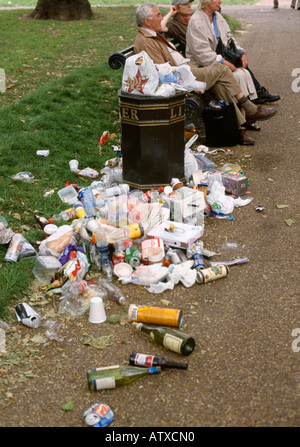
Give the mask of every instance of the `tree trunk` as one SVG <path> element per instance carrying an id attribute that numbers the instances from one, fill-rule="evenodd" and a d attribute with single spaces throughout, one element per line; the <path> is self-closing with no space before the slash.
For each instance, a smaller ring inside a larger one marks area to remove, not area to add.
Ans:
<path id="1" fill-rule="evenodd" d="M 49 19 L 65 21 L 78 20 L 91 18 L 93 14 L 90 4 L 88 0 L 39 0 L 34 10 L 30 15 L 34 19 L 43 20 L 47 20 Z"/>

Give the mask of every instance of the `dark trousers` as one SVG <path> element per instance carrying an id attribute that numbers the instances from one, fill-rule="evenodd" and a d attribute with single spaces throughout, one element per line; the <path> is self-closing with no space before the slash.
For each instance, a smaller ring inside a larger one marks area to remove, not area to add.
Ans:
<path id="1" fill-rule="evenodd" d="M 251 76 L 254 83 L 254 84 L 256 91 L 260 90 L 261 88 L 261 86 L 259 82 L 256 78 L 253 73 L 248 66 L 247 69 L 249 72 Z"/>

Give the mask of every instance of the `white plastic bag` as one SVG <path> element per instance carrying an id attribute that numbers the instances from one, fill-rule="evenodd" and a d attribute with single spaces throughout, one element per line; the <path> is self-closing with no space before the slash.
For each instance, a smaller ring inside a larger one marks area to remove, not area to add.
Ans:
<path id="1" fill-rule="evenodd" d="M 225 188 L 222 183 L 221 176 L 220 174 L 215 174 L 209 184 L 208 189 L 210 189 L 210 193 L 207 196 L 207 202 L 211 207 L 212 211 L 218 214 L 229 214 L 233 212 L 234 208 L 234 198 L 225 194 Z"/>
<path id="2" fill-rule="evenodd" d="M 188 182 L 190 178 L 197 169 L 198 171 L 198 165 L 197 160 L 193 154 L 190 148 L 185 148 L 184 159 L 184 173 L 186 181 Z"/>
<path id="3" fill-rule="evenodd" d="M 189 65 L 185 64 L 178 66 L 174 67 L 167 63 L 162 64 L 155 64 L 158 71 L 160 82 L 166 82 L 164 78 L 172 76 L 177 82 L 170 82 L 169 85 L 171 85 L 177 90 L 190 91 L 188 92 L 194 91 L 198 91 L 202 93 L 206 90 L 206 83 L 197 81 L 195 77 L 192 73 Z"/>
<path id="4" fill-rule="evenodd" d="M 135 94 L 142 95 L 147 95 L 151 96 L 154 95 L 159 85 L 159 76 L 156 68 L 152 60 L 145 51 L 143 51 L 127 58 L 126 61 L 123 73 L 122 82 L 122 91 Z"/>

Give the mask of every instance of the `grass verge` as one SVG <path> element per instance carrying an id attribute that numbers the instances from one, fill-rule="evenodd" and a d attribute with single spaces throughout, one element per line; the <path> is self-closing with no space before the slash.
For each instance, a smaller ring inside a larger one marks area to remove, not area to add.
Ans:
<path id="1" fill-rule="evenodd" d="M 34 213 L 50 218 L 54 214 L 66 208 L 57 193 L 68 182 L 86 186 L 92 183 L 90 179 L 71 173 L 69 169 L 69 161 L 74 158 L 78 159 L 80 168 L 90 167 L 99 171 L 103 168 L 105 160 L 114 156 L 112 145 L 118 145 L 120 132 L 118 97 L 117 92 L 121 85 L 122 72 L 109 69 L 107 62 L 109 54 L 132 43 L 136 32 L 134 7 L 118 8 L 96 8 L 94 19 L 80 22 L 32 21 L 24 11 L 1 11 L 1 55 L 0 66 L 5 69 L 7 77 L 7 92 L 0 94 L 0 216 L 4 217 L 13 231 L 22 233 L 31 242 L 43 238 L 43 233 L 34 219 Z M 30 288 L 34 260 L 28 259 L 12 264 L 4 261 L 8 245 L 0 245 L 0 319 L 8 316 L 8 305 L 23 301 Z M 105 129 L 118 136 L 100 150 L 98 144 L 100 136 Z M 22 171 L 33 173 L 34 180 L 31 184 L 9 178 Z M 38 157 L 36 150 L 50 150 L 49 157 Z M 233 30 L 238 22 L 234 21 Z"/>

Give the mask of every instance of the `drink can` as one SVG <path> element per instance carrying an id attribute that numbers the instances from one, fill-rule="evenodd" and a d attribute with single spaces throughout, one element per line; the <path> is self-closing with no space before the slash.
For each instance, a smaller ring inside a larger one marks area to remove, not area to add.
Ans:
<path id="1" fill-rule="evenodd" d="M 193 267 L 198 270 L 199 269 L 204 269 L 205 267 L 204 259 L 203 255 L 199 253 L 195 253 L 192 257 L 194 263 Z"/>
<path id="2" fill-rule="evenodd" d="M 112 256 L 112 261 L 113 265 L 120 264 L 118 263 L 125 262 L 125 252 L 120 250 L 118 250 L 114 252 Z"/>
<path id="3" fill-rule="evenodd" d="M 212 267 L 211 267 L 197 271 L 196 281 L 201 284 L 207 283 L 227 276 L 229 274 L 229 270 L 228 266 L 224 265 L 217 265 Z"/>
<path id="4" fill-rule="evenodd" d="M 136 321 L 144 323 L 156 324 L 161 325 L 179 327 L 182 325 L 182 310 L 177 309 L 161 308 L 157 307 L 141 306 L 131 304 L 128 311 L 128 318 L 130 322 Z"/>
<path id="5" fill-rule="evenodd" d="M 129 264 L 134 268 L 140 265 L 141 263 L 141 253 L 136 247 L 132 246 L 133 247 L 127 247 L 125 251 L 125 261 Z"/>
<path id="6" fill-rule="evenodd" d="M 16 233 L 12 238 L 5 256 L 4 261 L 11 262 L 17 262 L 20 255 L 25 238 L 20 234 Z"/>
<path id="7" fill-rule="evenodd" d="M 20 303 L 15 307 L 15 311 L 18 321 L 31 328 L 35 328 L 39 327 L 41 320 L 41 316 L 33 309 L 26 303 Z"/>
<path id="8" fill-rule="evenodd" d="M 77 218 L 79 219 L 85 217 L 87 217 L 87 213 L 86 213 L 82 203 L 80 200 L 73 205 L 73 208 L 75 212 Z"/>
<path id="9" fill-rule="evenodd" d="M 114 417 L 114 413 L 108 405 L 100 403 L 96 403 L 87 410 L 84 413 L 84 417 L 85 421 L 88 426 L 97 427 L 104 427 L 106 426 L 113 421 Z"/>
<path id="10" fill-rule="evenodd" d="M 101 136 L 99 141 L 99 145 L 104 145 L 107 140 L 110 136 L 110 132 L 108 131 L 104 131 Z"/>

